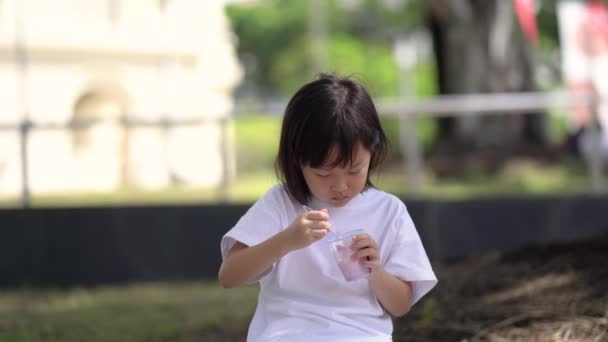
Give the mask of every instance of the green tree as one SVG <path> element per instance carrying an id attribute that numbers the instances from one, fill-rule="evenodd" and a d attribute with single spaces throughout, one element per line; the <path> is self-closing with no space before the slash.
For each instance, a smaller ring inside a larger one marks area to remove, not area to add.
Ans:
<path id="1" fill-rule="evenodd" d="M 393 59 L 391 50 L 384 45 L 372 42 L 366 43 L 349 35 L 333 35 L 328 45 L 330 61 L 326 71 L 335 72 L 341 75 L 352 75 L 365 83 L 373 94 L 379 96 L 396 96 L 397 69 Z M 285 95 L 290 94 L 311 78 L 311 61 L 309 57 L 309 45 L 307 40 L 301 40 L 284 50 L 278 55 L 277 62 L 271 70 L 271 79 L 273 84 L 281 85 Z"/>
<path id="2" fill-rule="evenodd" d="M 271 76 L 273 67 L 277 62 L 277 58 L 282 51 L 301 40 L 306 31 L 306 3 L 301 1 L 262 1 L 258 4 L 249 6 L 231 5 L 226 6 L 226 12 L 230 19 L 234 31 L 238 39 L 238 54 L 245 67 L 245 81 L 244 88 L 256 88 L 259 92 L 254 95 L 269 96 L 276 95 L 280 86 L 272 82 Z"/>
<path id="3" fill-rule="evenodd" d="M 322 70 L 315 70 L 311 55 L 309 20 L 310 9 L 308 1 L 276 0 L 265 0 L 253 5 L 244 6 L 228 5 L 227 11 L 238 39 L 238 52 L 246 70 L 246 80 L 241 92 L 252 92 L 257 96 L 287 96 L 293 92 L 296 87 L 309 80 L 318 72 L 332 71 L 347 75 L 352 74 L 360 75 L 376 96 L 395 96 L 397 87 L 397 71 L 392 52 L 393 39 L 399 34 L 420 24 L 422 8 L 417 1 L 393 0 L 363 0 L 359 1 L 333 0 L 326 2 L 327 33 L 328 65 Z"/>

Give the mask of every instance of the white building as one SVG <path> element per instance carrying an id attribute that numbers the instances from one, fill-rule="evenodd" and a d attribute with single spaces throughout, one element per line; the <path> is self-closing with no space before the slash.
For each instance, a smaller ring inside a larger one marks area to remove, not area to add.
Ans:
<path id="1" fill-rule="evenodd" d="M 224 14 L 223 0 L 0 0 L 0 126 L 18 123 L 27 116 L 35 123 L 66 123 L 76 119 L 103 119 L 101 124 L 75 131 L 33 129 L 30 134 L 28 144 L 29 186 L 33 193 L 76 191 L 111 190 L 126 186 L 140 188 L 161 188 L 178 182 L 184 185 L 206 186 L 219 184 L 225 171 L 230 174 L 231 161 L 223 160 L 220 118 L 228 116 L 232 105 L 232 91 L 240 80 L 241 74 L 228 21 Z M 0 130 L 0 196 L 20 194 L 22 177 L 18 131 Z M 125 128 L 120 124 L 125 119 L 159 120 L 164 117 L 177 120 L 186 119 L 199 123 L 191 126 L 181 125 L 166 129 L 150 126 Z M 24 51 L 27 58 L 19 58 L 19 51 Z"/>

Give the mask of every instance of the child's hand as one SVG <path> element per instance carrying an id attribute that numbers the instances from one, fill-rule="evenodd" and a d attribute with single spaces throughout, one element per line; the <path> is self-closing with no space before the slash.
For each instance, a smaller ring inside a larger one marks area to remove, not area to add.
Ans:
<path id="1" fill-rule="evenodd" d="M 306 247 L 322 238 L 331 230 L 331 226 L 328 222 L 329 218 L 328 212 L 325 208 L 319 211 L 309 211 L 305 212 L 297 218 L 284 230 L 282 232 L 286 246 L 290 251 Z"/>
<path id="2" fill-rule="evenodd" d="M 382 267 L 380 263 L 380 254 L 377 243 L 367 234 L 361 234 L 353 237 L 353 243 L 351 246 L 351 248 L 354 252 L 352 256 L 353 259 L 358 259 L 364 267 L 368 267 L 372 273 L 377 270 L 381 269 Z"/>

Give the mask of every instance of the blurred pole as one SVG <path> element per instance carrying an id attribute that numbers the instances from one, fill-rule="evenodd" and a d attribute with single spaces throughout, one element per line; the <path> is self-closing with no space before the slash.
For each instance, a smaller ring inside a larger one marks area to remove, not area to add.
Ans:
<path id="1" fill-rule="evenodd" d="M 601 100 L 601 92 L 594 92 L 589 103 L 589 109 L 591 114 L 591 118 L 588 129 L 589 131 L 589 138 L 591 141 L 591 147 L 590 155 L 586 156 L 588 167 L 589 176 L 591 179 L 591 192 L 595 194 L 600 194 L 603 190 L 602 153 L 602 146 L 600 146 L 602 139 L 600 130 L 598 113 Z M 594 63 L 588 59 L 585 59 L 585 65 L 587 73 L 589 76 L 589 80 L 595 87 L 592 75 L 594 75 Z M 583 43 L 586 49 L 589 50 L 593 47 L 590 46 L 592 38 L 588 30 L 584 30 L 584 36 Z"/>
<path id="2" fill-rule="evenodd" d="M 25 9 L 25 0 L 18 0 L 15 4 L 15 39 L 14 43 L 15 53 L 15 62 L 17 66 L 16 81 L 17 91 L 19 92 L 18 107 L 18 111 L 22 113 L 22 117 L 20 127 L 20 150 L 22 177 L 22 208 L 29 208 L 31 205 L 31 197 L 29 185 L 28 150 L 28 138 L 31 125 L 29 114 L 28 81 L 28 59 L 25 40 L 25 27 L 24 23 Z"/>
<path id="3" fill-rule="evenodd" d="M 399 145 L 401 150 L 406 153 L 405 167 L 407 171 L 408 183 L 408 191 L 414 195 L 418 195 L 421 187 L 421 178 L 420 173 L 422 162 L 421 153 L 416 130 L 416 113 L 405 112 L 401 108 L 398 114 L 399 120 Z M 417 63 L 417 37 L 413 35 L 408 38 L 402 37 L 398 37 L 394 44 L 394 55 L 399 69 L 398 88 L 400 101 L 405 101 L 408 94 L 415 95 L 416 82 L 415 77 L 415 70 Z"/>
<path id="4" fill-rule="evenodd" d="M 230 186 L 230 164 L 229 159 L 230 139 L 231 135 L 229 133 L 230 125 L 230 118 L 225 116 L 219 119 L 220 129 L 220 133 L 221 139 L 220 150 L 222 162 L 222 177 L 219 186 L 217 194 L 218 201 L 223 203 L 227 202 L 228 198 L 228 189 Z"/>
<path id="5" fill-rule="evenodd" d="M 309 10 L 308 21 L 310 38 L 312 69 L 312 75 L 316 74 L 320 72 L 325 72 L 329 64 L 328 41 L 327 12 L 328 8 L 326 0 L 309 0 Z"/>
<path id="6" fill-rule="evenodd" d="M 591 181 L 591 193 L 598 194 L 602 193 L 604 189 L 603 182 L 603 170 L 602 166 L 603 160 L 602 151 L 603 147 L 600 145 L 603 143 L 602 134 L 600 130 L 598 115 L 599 106 L 601 99 L 595 96 L 591 102 L 590 106 L 592 117 L 589 127 L 589 134 L 591 141 L 591 154 L 588 162 Z"/>
<path id="7" fill-rule="evenodd" d="M 169 46 L 170 34 L 167 9 L 169 0 L 159 0 L 159 6 L 162 12 L 163 50 L 163 56 L 161 60 L 160 70 L 162 89 L 162 106 L 160 134 L 161 134 L 162 161 L 164 165 L 165 171 L 169 176 L 171 187 L 173 184 L 172 170 L 171 168 L 169 154 L 169 137 L 171 129 L 170 127 L 169 120 L 171 116 L 170 112 L 173 112 L 172 101 L 170 101 L 171 82 L 171 51 Z"/>

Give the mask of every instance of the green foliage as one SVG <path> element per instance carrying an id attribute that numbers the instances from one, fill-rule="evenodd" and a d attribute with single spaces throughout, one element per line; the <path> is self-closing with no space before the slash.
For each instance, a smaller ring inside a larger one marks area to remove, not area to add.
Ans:
<path id="1" fill-rule="evenodd" d="M 231 22 L 234 31 L 238 38 L 238 53 L 246 68 L 246 81 L 251 84 L 255 83 L 272 90 L 272 83 L 270 76 L 273 65 L 277 62 L 277 56 L 283 48 L 291 46 L 294 42 L 300 40 L 306 28 L 307 21 L 306 17 L 307 9 L 306 2 L 300 1 L 262 1 L 259 5 L 242 7 L 237 5 L 230 5 L 226 7 L 226 12 Z"/>
<path id="2" fill-rule="evenodd" d="M 274 0 L 266 0 L 250 6 L 228 5 L 226 10 L 238 39 L 238 53 L 246 69 L 245 82 L 241 91 L 252 93 L 257 96 L 289 96 L 298 87 L 309 80 L 318 72 L 336 72 L 342 75 L 357 74 L 367 80 L 374 95 L 383 97 L 396 95 L 397 81 L 397 69 L 393 58 L 392 49 L 394 37 L 418 25 L 423 17 L 421 5 L 416 1 L 393 1 L 393 6 L 387 6 L 385 1 L 375 0 L 364 0 L 359 7 L 348 6 L 348 1 L 338 0 L 327 1 L 328 53 L 330 60 L 326 70 L 314 70 L 311 58 L 309 24 L 309 1 Z"/>
<path id="3" fill-rule="evenodd" d="M 556 14 L 557 10 L 557 0 L 545 0 L 540 2 L 540 7 L 537 16 L 537 23 L 539 31 L 540 45 L 541 49 L 548 50 L 553 50 L 559 46 L 559 28 Z"/>
<path id="4" fill-rule="evenodd" d="M 310 42 L 310 1 L 276 0 L 261 0 L 253 4 L 247 5 L 231 4 L 226 7 L 226 11 L 238 40 L 238 53 L 245 68 L 245 80 L 240 91 L 257 96 L 288 96 L 300 85 L 309 80 L 319 71 L 333 71 L 343 74 L 359 74 L 368 80 L 375 96 L 386 97 L 396 95 L 396 67 L 391 53 L 394 38 L 425 26 L 426 8 L 423 0 L 363 0 L 359 1 L 337 0 L 321 0 L 326 7 L 329 63 L 326 70 L 314 70 L 311 59 Z M 544 51 L 551 51 L 559 47 L 559 33 L 556 12 L 557 0 L 545 0 L 538 3 L 539 7 L 537 15 L 540 37 L 540 48 Z M 416 70 L 418 82 L 423 94 L 435 94 L 435 74 L 427 69 L 422 71 Z M 417 68 L 434 68 L 431 62 Z"/>
<path id="5" fill-rule="evenodd" d="M 237 165 L 237 173 L 272 169 L 274 161 L 278 148 L 281 125 L 281 118 L 277 116 L 267 115 L 248 115 L 239 117 L 235 121 L 236 153 L 238 162 Z"/>
<path id="6" fill-rule="evenodd" d="M 563 142 L 569 132 L 567 112 L 566 110 L 560 110 L 556 109 L 549 112 L 548 119 L 548 132 L 550 141 L 554 144 L 559 144 Z"/>
<path id="7" fill-rule="evenodd" d="M 392 116 L 381 116 L 381 123 L 389 142 L 389 148 L 386 163 L 389 164 L 397 163 L 403 161 L 404 157 L 400 147 L 400 140 L 399 133 L 400 135 L 399 118 Z M 437 129 L 435 121 L 431 118 L 427 117 L 421 117 L 416 120 L 416 132 L 418 140 L 423 149 L 427 148 L 431 145 L 435 138 Z"/>
<path id="8" fill-rule="evenodd" d="M 438 302 L 434 296 L 430 296 L 424 301 L 422 311 L 422 321 L 426 324 L 430 324 L 437 320 L 439 315 L 439 310 L 440 306 L 439 306 Z"/>
<path id="9" fill-rule="evenodd" d="M 428 61 L 424 61 L 419 63 L 414 71 L 415 83 L 415 93 L 416 97 L 423 98 L 427 98 L 438 94 L 438 90 L 436 80 L 436 68 L 434 64 Z"/>
<path id="10" fill-rule="evenodd" d="M 371 42 L 367 44 L 360 40 L 348 35 L 334 35 L 329 46 L 330 65 L 327 71 L 347 76 L 354 76 L 367 85 L 373 96 L 396 96 L 397 80 L 398 71 L 389 48 L 381 44 Z M 313 77 L 309 49 L 308 40 L 300 40 L 282 51 L 278 56 L 277 61 L 271 71 L 271 81 L 280 88 L 280 95 L 289 96 L 303 84 L 309 81 Z"/>
<path id="11" fill-rule="evenodd" d="M 257 115 L 242 116 L 235 120 L 235 127 L 237 162 L 237 174 L 268 171 L 272 169 L 275 157 L 278 149 L 281 121 L 281 117 L 269 115 Z M 386 163 L 398 162 L 402 160 L 399 144 L 399 120 L 393 116 L 381 116 L 381 123 L 389 142 L 389 149 Z M 421 117 L 416 122 L 416 130 L 419 141 L 423 147 L 429 147 L 435 137 L 436 131 L 436 123 L 430 118 Z"/>

